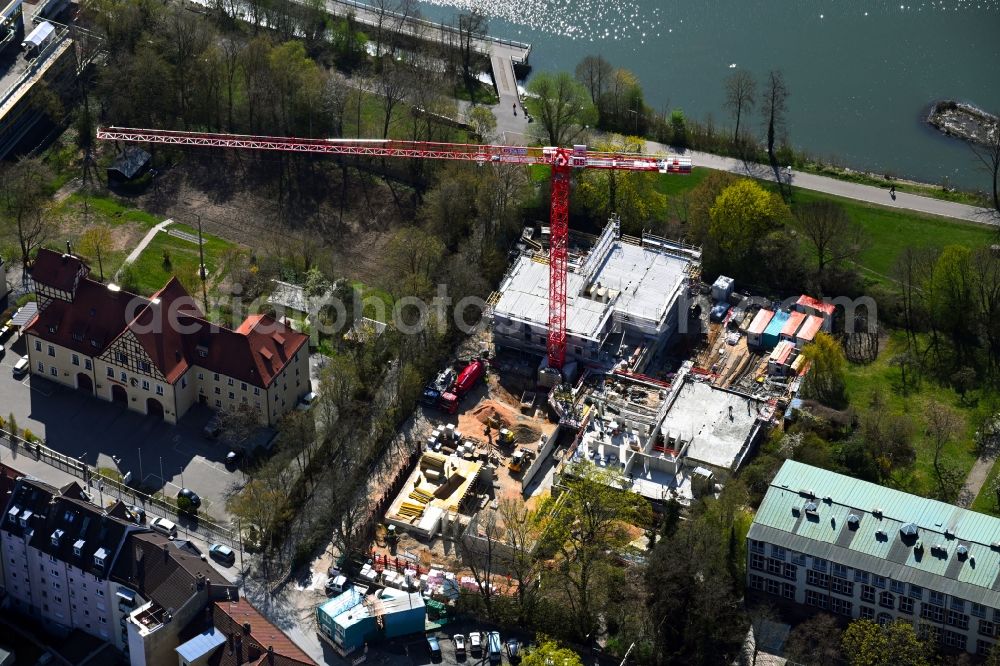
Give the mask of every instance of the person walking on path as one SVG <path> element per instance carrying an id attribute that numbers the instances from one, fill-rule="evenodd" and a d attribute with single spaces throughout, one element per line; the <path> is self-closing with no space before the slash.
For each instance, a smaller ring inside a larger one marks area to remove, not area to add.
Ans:
<path id="1" fill-rule="evenodd" d="M 890 184 L 890 195 L 893 201 L 896 199 L 896 189 L 894 184 Z"/>
<path id="2" fill-rule="evenodd" d="M 516 118 L 517 114 L 517 104 L 513 102 L 512 106 L 513 112 L 513 114 Z"/>

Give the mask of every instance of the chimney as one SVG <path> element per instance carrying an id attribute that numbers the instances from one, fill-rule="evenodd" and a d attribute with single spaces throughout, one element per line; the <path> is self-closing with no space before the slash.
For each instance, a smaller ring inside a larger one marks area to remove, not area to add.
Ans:
<path id="1" fill-rule="evenodd" d="M 273 646 L 268 646 L 267 651 L 268 649 L 268 664 L 274 664 L 274 651 Z"/>
<path id="2" fill-rule="evenodd" d="M 71 244 L 69 240 L 67 240 L 66 243 L 66 251 L 67 255 L 72 255 L 72 249 Z"/>
<path id="3" fill-rule="evenodd" d="M 248 637 L 251 633 L 251 627 L 250 623 L 243 623 L 242 626 L 243 633 L 247 635 Z"/>

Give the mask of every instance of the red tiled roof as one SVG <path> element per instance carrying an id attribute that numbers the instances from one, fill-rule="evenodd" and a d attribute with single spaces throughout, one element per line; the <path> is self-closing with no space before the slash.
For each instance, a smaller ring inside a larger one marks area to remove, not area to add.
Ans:
<path id="1" fill-rule="evenodd" d="M 806 295 L 801 295 L 796 303 L 798 306 L 811 308 L 828 316 L 834 315 L 835 307 L 833 304 L 824 302 Z"/>
<path id="2" fill-rule="evenodd" d="M 63 291 L 71 291 L 82 268 L 89 273 L 89 269 L 81 259 L 69 254 L 64 254 L 44 248 L 40 248 L 36 256 L 31 271 L 32 277 L 35 282 Z"/>
<path id="3" fill-rule="evenodd" d="M 136 337 L 156 367 L 169 383 L 174 383 L 194 364 L 256 386 L 267 387 L 288 362 L 308 341 L 308 337 L 264 315 L 251 315 L 235 331 L 206 321 L 195 301 L 174 277 L 149 300 L 125 291 L 115 291 L 86 277 L 77 286 L 73 304 L 55 298 L 27 327 L 26 331 L 42 339 L 90 356 L 99 356 L 117 338 L 129 331 Z M 45 249 L 39 254 L 59 256 Z M 53 263 L 47 259 L 43 267 Z"/>
<path id="4" fill-rule="evenodd" d="M 308 666 L 315 666 L 315 662 L 296 645 L 292 642 L 290 638 L 265 618 L 245 598 L 237 601 L 224 601 L 216 602 L 213 609 L 213 621 L 215 628 L 227 636 L 227 646 L 220 652 L 227 653 L 229 645 L 235 647 L 235 638 L 238 633 L 243 654 L 233 663 L 251 663 L 268 664 L 268 649 L 272 648 L 275 656 L 274 663 L 284 665 L 302 664 Z M 243 625 L 250 624 L 250 634 L 244 633 Z"/>

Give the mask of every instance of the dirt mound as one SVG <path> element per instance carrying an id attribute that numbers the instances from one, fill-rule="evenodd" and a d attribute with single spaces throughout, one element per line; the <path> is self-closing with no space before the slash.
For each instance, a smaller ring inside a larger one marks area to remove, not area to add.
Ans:
<path id="1" fill-rule="evenodd" d="M 497 402 L 492 400 L 487 400 L 483 402 L 472 411 L 472 416 L 481 423 L 496 428 L 509 428 L 516 419 L 509 409 Z"/>
<path id="2" fill-rule="evenodd" d="M 537 429 L 527 425 L 522 425 L 514 426 L 513 430 L 516 441 L 523 444 L 534 443 L 538 441 L 542 433 Z"/>

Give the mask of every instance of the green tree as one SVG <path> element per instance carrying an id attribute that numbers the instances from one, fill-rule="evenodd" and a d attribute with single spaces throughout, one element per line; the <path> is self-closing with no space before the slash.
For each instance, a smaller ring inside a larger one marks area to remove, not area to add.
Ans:
<path id="1" fill-rule="evenodd" d="M 537 645 L 529 650 L 524 656 L 522 662 L 523 666 L 583 666 L 579 655 L 568 648 L 563 647 L 557 642 L 543 635 L 538 635 L 537 640 Z"/>
<path id="2" fill-rule="evenodd" d="M 593 169 L 586 171 L 579 176 L 577 191 L 574 196 L 578 206 L 594 215 L 601 221 L 606 220 L 613 212 L 619 215 L 624 233 L 639 236 L 651 220 L 663 219 L 666 215 L 667 199 L 657 188 L 661 175 L 655 172 L 620 172 L 616 170 Z M 594 149 L 598 151 L 620 153 L 642 153 L 644 148 L 644 141 L 637 137 L 630 137 L 614 134 L 608 138 L 596 143 Z"/>
<path id="3" fill-rule="evenodd" d="M 978 343 L 975 326 L 974 279 L 971 262 L 972 252 L 968 247 L 956 245 L 945 246 L 934 265 L 931 277 L 931 311 L 933 328 L 949 336 L 955 356 L 954 363 L 956 367 L 969 364 L 973 360 L 972 350 Z M 940 355 L 950 351 L 936 346 Z"/>
<path id="4" fill-rule="evenodd" d="M 930 666 L 932 651 L 928 645 L 917 637 L 912 624 L 901 619 L 884 626 L 865 618 L 853 621 L 844 632 L 842 642 L 843 651 L 852 666 Z"/>
<path id="5" fill-rule="evenodd" d="M 18 244 L 23 267 L 29 267 L 32 253 L 47 240 L 54 231 L 54 225 L 46 207 L 49 194 L 49 184 L 52 178 L 51 170 L 39 157 L 23 158 L 12 164 L 5 167 L 0 174 L 0 203 L 12 226 L 12 234 Z"/>
<path id="6" fill-rule="evenodd" d="M 552 146 L 567 146 L 583 131 L 584 127 L 595 123 L 596 113 L 586 89 L 565 72 L 553 73 L 543 72 L 533 76 L 528 86 L 528 91 L 532 94 L 526 100 L 527 109 L 539 122 L 545 140 Z"/>
<path id="7" fill-rule="evenodd" d="M 686 119 L 682 109 L 674 109 L 671 113 L 670 119 L 671 133 L 671 142 L 674 147 L 682 150 L 686 148 L 688 143 L 687 138 Z"/>
<path id="8" fill-rule="evenodd" d="M 764 189 L 757 182 L 747 179 L 741 179 L 723 190 L 709 209 L 710 222 L 709 231 L 714 244 L 726 259 L 727 269 L 738 276 L 751 274 L 759 270 L 754 260 L 759 242 L 773 231 L 781 228 L 785 220 L 790 217 L 790 211 L 778 196 Z"/>
<path id="9" fill-rule="evenodd" d="M 496 117 L 488 106 L 477 105 L 472 108 L 469 113 L 469 121 L 475 134 L 482 142 L 492 142 L 497 125 Z"/>
<path id="10" fill-rule="evenodd" d="M 103 265 L 103 254 L 107 252 L 113 242 L 111 230 L 109 226 L 104 224 L 97 224 L 87 229 L 81 236 L 77 245 L 78 251 L 84 256 L 97 261 L 101 280 L 104 280 Z"/>
<path id="11" fill-rule="evenodd" d="M 831 615 L 824 613 L 820 613 L 794 627 L 789 634 L 785 646 L 785 656 L 792 662 L 806 666 L 821 666 L 838 663 L 841 658 L 840 648 L 842 631 L 836 619 Z"/>
<path id="12" fill-rule="evenodd" d="M 801 352 L 811 366 L 805 378 L 803 389 L 807 395 L 836 408 L 846 403 L 846 360 L 841 346 L 832 336 L 824 332 L 819 332 L 813 342 L 805 346 Z"/>
<path id="13" fill-rule="evenodd" d="M 318 297 L 324 295 L 331 287 L 330 283 L 320 269 L 316 266 L 312 266 L 306 273 L 304 289 L 307 296 L 314 297 Z"/>

